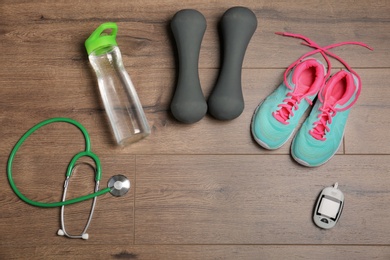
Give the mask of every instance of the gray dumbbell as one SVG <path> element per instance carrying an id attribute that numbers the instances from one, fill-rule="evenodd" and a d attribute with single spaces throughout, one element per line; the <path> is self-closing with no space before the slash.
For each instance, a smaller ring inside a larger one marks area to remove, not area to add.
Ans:
<path id="1" fill-rule="evenodd" d="M 176 89 L 171 104 L 171 112 L 176 119 L 184 123 L 194 123 L 203 118 L 207 111 L 207 103 L 203 94 L 200 83 L 198 69 L 198 65 L 201 42 L 206 29 L 206 21 L 203 15 L 198 11 L 190 9 L 185 9 L 176 13 L 172 19 L 171 24 L 171 28 L 177 45 L 179 62 L 179 74 Z"/>
<path id="2" fill-rule="evenodd" d="M 242 92 L 241 79 L 241 73 L 244 56 L 249 42 L 257 27 L 257 20 L 256 16 L 250 9 L 243 7 L 234 7 L 227 10 L 221 18 L 220 27 L 223 40 L 222 61 L 222 67 L 216 84 L 208 100 L 209 113 L 216 118 L 222 120 L 230 120 L 239 116 L 244 109 L 244 100 Z"/>

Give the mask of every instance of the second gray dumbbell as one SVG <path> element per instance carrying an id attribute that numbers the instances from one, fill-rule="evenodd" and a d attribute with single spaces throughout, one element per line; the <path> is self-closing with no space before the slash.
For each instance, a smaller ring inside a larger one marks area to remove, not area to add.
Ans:
<path id="1" fill-rule="evenodd" d="M 244 100 L 242 91 L 241 74 L 242 66 L 245 53 L 250 40 L 257 27 L 257 20 L 256 16 L 250 9 L 243 7 L 234 7 L 227 10 L 222 17 L 220 24 L 221 33 L 223 38 L 222 59 L 222 65 L 218 80 L 208 100 L 208 105 L 209 113 L 219 120 L 230 120 L 239 116 L 244 111 Z"/>

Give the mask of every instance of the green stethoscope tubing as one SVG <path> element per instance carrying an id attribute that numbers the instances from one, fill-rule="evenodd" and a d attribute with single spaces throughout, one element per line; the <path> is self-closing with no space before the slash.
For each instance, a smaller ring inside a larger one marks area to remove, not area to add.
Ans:
<path id="1" fill-rule="evenodd" d="M 12 168 L 13 162 L 17 152 L 29 136 L 42 127 L 49 124 L 59 122 L 63 122 L 71 124 L 77 127 L 82 133 L 84 137 L 85 141 L 85 151 L 79 153 L 74 156 L 70 162 L 68 166 L 66 174 L 66 178 L 70 178 L 73 170 L 78 159 L 82 157 L 90 157 L 95 163 L 96 168 L 95 181 L 100 181 L 101 177 L 101 165 L 100 160 L 97 155 L 91 152 L 91 144 L 89 135 L 86 129 L 78 122 L 72 119 L 68 118 L 56 117 L 41 122 L 36 125 L 27 131 L 19 140 L 14 147 L 10 154 L 7 166 L 7 174 L 10 185 L 13 190 L 18 197 L 25 202 L 33 206 L 49 208 L 50 207 L 59 207 L 76 203 L 91 199 L 98 196 L 102 195 L 110 191 L 110 188 L 108 187 L 99 191 L 75 198 L 63 201 L 55 202 L 45 202 L 35 201 L 28 198 L 21 193 L 15 184 L 12 175 Z"/>

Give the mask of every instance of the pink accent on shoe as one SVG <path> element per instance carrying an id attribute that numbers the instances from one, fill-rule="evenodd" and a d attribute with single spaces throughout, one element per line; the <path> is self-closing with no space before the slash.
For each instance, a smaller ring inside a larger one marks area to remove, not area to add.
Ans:
<path id="1" fill-rule="evenodd" d="M 356 86 L 352 75 L 346 71 L 339 71 L 329 80 L 321 91 L 318 97 L 322 103 L 322 105 L 319 109 L 321 112 L 318 117 L 320 119 L 314 123 L 314 128 L 308 132 L 314 138 L 318 140 L 324 141 L 326 140 L 325 135 L 330 130 L 328 125 L 332 123 L 332 118 L 336 115 L 338 111 L 342 111 L 346 110 L 352 106 L 357 100 L 357 96 L 353 97 L 356 91 L 356 89 L 360 89 L 360 86 Z M 343 105 L 347 103 L 351 98 L 355 98 L 348 106 L 341 108 L 337 108 L 336 105 Z"/>
<path id="2" fill-rule="evenodd" d="M 335 105 L 343 105 L 347 103 L 356 91 L 356 96 L 352 102 L 347 106 L 341 109 L 337 110 L 342 111 L 349 109 L 356 102 L 361 90 L 360 82 L 358 82 L 357 91 L 356 90 L 355 83 L 352 75 L 347 72 L 342 70 L 336 73 L 332 76 L 321 90 L 318 96 L 319 100 L 323 103 L 330 103 L 335 98 Z"/>
<path id="3" fill-rule="evenodd" d="M 322 47 L 310 39 L 302 35 L 283 32 L 276 32 L 276 34 L 284 36 L 296 38 L 304 40 L 301 44 L 316 49 L 303 55 L 289 66 L 284 73 L 284 82 L 287 88 L 292 89 L 288 82 L 287 78 L 290 71 L 306 57 L 319 53 L 323 56 L 327 64 L 327 73 L 324 78 L 324 80 L 329 78 L 331 71 L 331 64 L 328 56 L 335 58 L 345 66 L 349 72 L 356 76 L 358 83 L 355 99 L 347 106 L 339 111 L 349 109 L 356 101 L 360 94 L 361 88 L 361 77 L 342 59 L 328 50 L 345 45 L 358 45 L 366 48 L 370 50 L 374 50 L 369 46 L 360 42 L 356 42 L 352 41 L 342 42 Z M 324 140 L 325 131 L 329 131 L 327 124 L 332 122 L 332 118 L 336 113 L 335 105 L 345 103 L 350 99 L 346 98 L 351 94 L 347 87 L 347 91 L 342 98 L 337 98 L 337 93 L 329 97 L 325 97 L 325 103 L 322 99 L 322 95 L 318 95 L 320 100 L 324 105 L 319 109 L 323 112 L 320 115 L 320 119 L 315 124 L 315 129 L 311 130 L 310 133 L 313 137 L 319 140 Z M 351 75 L 349 75 L 352 79 L 348 77 L 346 78 L 347 84 L 345 85 L 350 86 L 353 79 Z M 282 122 L 286 117 L 285 115 L 278 117 L 278 118 L 274 115 L 278 120 Z M 322 93 L 327 92 L 325 86 L 320 92 Z M 334 82 L 338 79 L 336 78 L 330 81 Z M 330 101 L 334 98 L 334 102 Z M 286 107 L 286 111 L 290 112 Z M 355 94 L 355 91 L 351 92 Z"/>
<path id="4" fill-rule="evenodd" d="M 317 93 L 323 85 L 324 82 L 322 74 L 323 76 L 325 74 L 324 67 L 320 64 L 319 64 L 317 60 L 313 59 L 309 59 L 297 65 L 292 76 L 292 81 L 296 86 L 293 93 L 300 94 L 309 95 L 313 95 Z"/>
<path id="5" fill-rule="evenodd" d="M 312 105 L 312 101 L 303 95 L 301 94 L 295 94 L 291 92 L 287 93 L 287 96 L 291 96 L 291 98 L 287 98 L 283 100 L 283 103 L 278 105 L 281 109 L 271 114 L 280 122 L 286 125 L 290 123 L 286 121 L 294 115 L 293 109 L 297 110 L 301 101 L 303 98 L 311 105 Z"/>
<path id="6" fill-rule="evenodd" d="M 330 131 L 328 124 L 332 124 L 332 117 L 334 117 L 337 113 L 334 107 L 329 105 L 327 106 L 323 106 L 318 109 L 322 112 L 319 116 L 319 120 L 318 121 L 314 123 L 314 128 L 308 132 L 314 138 L 321 141 L 325 141 L 326 140 L 325 135 L 325 133 Z"/>
<path id="7" fill-rule="evenodd" d="M 273 116 L 280 122 L 286 125 L 289 123 L 287 120 L 294 115 L 294 110 L 297 110 L 302 99 L 305 99 L 312 106 L 312 102 L 307 96 L 316 95 L 324 83 L 323 75 L 325 74 L 323 66 L 314 59 L 308 59 L 298 64 L 295 68 L 292 76 L 292 80 L 295 85 L 295 87 L 291 92 L 287 93 L 287 97 L 283 101 L 283 103 L 277 106 L 281 108 L 273 113 Z"/>
<path id="8" fill-rule="evenodd" d="M 319 53 L 323 56 L 327 64 L 328 68 L 327 74 L 325 75 L 325 79 L 329 78 L 331 71 L 331 64 L 329 59 L 327 56 L 333 57 L 342 63 L 352 74 L 356 76 L 358 80 L 359 86 L 361 86 L 361 80 L 359 75 L 342 59 L 336 55 L 330 52 L 329 49 L 345 45 L 358 45 L 366 48 L 370 50 L 374 50 L 371 47 L 363 43 L 359 42 L 350 41 L 333 44 L 328 46 L 322 47 L 310 39 L 304 36 L 299 34 L 295 34 L 284 32 L 276 32 L 276 34 L 284 36 L 296 38 L 304 40 L 304 42 L 300 44 L 316 49 L 303 55 L 297 60 L 288 67 L 284 74 L 284 81 L 286 85 L 289 89 L 293 89 L 289 85 L 287 81 L 287 76 L 291 69 L 299 63 L 300 61 L 309 56 Z M 357 94 L 357 98 L 360 93 L 360 88 Z"/>

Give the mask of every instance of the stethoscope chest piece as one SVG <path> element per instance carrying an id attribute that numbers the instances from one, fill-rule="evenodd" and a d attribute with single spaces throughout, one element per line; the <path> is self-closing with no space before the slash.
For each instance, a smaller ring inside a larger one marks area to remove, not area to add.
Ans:
<path id="1" fill-rule="evenodd" d="M 110 188 L 110 193 L 114 196 L 119 197 L 125 195 L 130 189 L 131 185 L 129 180 L 123 175 L 115 175 L 111 177 L 108 182 L 108 188 Z"/>

